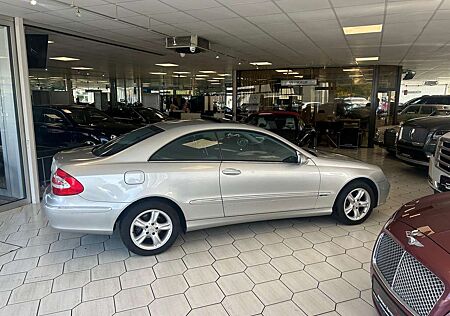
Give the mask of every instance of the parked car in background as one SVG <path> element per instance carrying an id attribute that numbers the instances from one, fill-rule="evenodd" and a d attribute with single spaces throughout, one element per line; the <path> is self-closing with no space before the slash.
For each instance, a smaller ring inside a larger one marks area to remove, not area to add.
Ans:
<path id="1" fill-rule="evenodd" d="M 69 148 L 89 144 L 91 145 L 104 143 L 118 136 L 131 131 L 136 128 L 134 126 L 120 123 L 115 120 L 103 112 L 92 107 L 82 106 L 53 106 L 33 106 L 33 114 L 36 142 L 37 146 L 42 146 L 56 148 Z"/>
<path id="2" fill-rule="evenodd" d="M 372 295 L 374 304 L 380 315 L 443 316 L 449 315 L 450 307 L 450 217 L 449 207 L 450 203 L 450 193 L 443 193 L 414 200 L 402 206 L 389 220 L 384 227 L 375 244 L 372 259 Z"/>
<path id="3" fill-rule="evenodd" d="M 307 127 L 303 121 L 299 113 L 295 112 L 281 111 L 269 111 L 265 112 L 261 112 L 254 114 L 252 114 L 244 121 L 248 124 L 263 128 L 273 132 L 285 138 L 291 142 L 299 146 L 308 146 L 315 147 L 315 140 L 316 136 L 315 131 L 312 127 Z"/>
<path id="4" fill-rule="evenodd" d="M 432 188 L 435 192 L 445 192 L 450 191 L 450 133 L 443 134 L 443 136 L 439 138 L 437 147 L 434 155 L 430 157 L 429 170 L 429 183 Z"/>
<path id="5" fill-rule="evenodd" d="M 370 101 L 363 97 L 348 97 L 343 99 L 343 102 L 349 104 L 351 107 L 351 109 L 363 107 L 366 107 L 367 104 L 371 102 Z"/>
<path id="6" fill-rule="evenodd" d="M 396 146 L 396 157 L 404 161 L 416 165 L 428 166 L 430 157 L 435 153 L 438 140 L 440 137 L 450 131 L 450 116 L 430 116 L 432 117 L 427 117 L 409 120 L 402 125 L 399 131 Z"/>
<path id="7" fill-rule="evenodd" d="M 52 185 L 47 190 L 43 198 L 43 207 L 51 225 L 56 229 L 89 233 L 112 234 L 116 226 L 128 250 L 141 255 L 153 255 L 162 252 L 170 247 L 180 233 L 197 229 L 262 220 L 334 214 L 344 224 L 360 224 L 368 218 L 375 207 L 385 202 L 390 188 L 389 182 L 379 167 L 348 158 L 342 155 L 313 153 L 300 148 L 275 133 L 246 124 L 226 123 L 220 124 L 203 121 L 177 121 L 157 123 L 143 127 L 98 147 L 86 147 L 58 153 L 54 158 L 52 168 Z"/>
<path id="8" fill-rule="evenodd" d="M 159 110 L 153 108 L 133 106 L 129 106 L 125 107 L 113 108 L 107 111 L 107 114 L 114 118 L 117 121 L 124 123 L 131 124 L 137 127 L 141 127 L 142 126 L 172 119 L 166 114 Z"/>

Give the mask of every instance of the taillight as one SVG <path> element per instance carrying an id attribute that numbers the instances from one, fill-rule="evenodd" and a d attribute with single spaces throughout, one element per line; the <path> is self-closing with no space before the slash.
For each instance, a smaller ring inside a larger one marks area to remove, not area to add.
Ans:
<path id="1" fill-rule="evenodd" d="M 76 195 L 82 193 L 84 189 L 83 185 L 76 179 L 72 176 L 66 172 L 58 168 L 54 174 L 52 178 L 52 190 L 53 194 L 61 196 Z"/>

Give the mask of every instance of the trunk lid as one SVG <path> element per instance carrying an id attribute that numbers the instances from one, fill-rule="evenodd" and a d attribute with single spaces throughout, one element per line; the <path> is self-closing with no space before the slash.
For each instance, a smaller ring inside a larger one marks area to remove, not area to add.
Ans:
<path id="1" fill-rule="evenodd" d="M 64 166 L 76 164 L 81 164 L 89 162 L 102 158 L 95 156 L 92 152 L 93 146 L 89 146 L 87 147 L 83 147 L 66 150 L 60 152 L 56 154 L 53 158 L 51 169 L 52 174 L 57 170 L 55 169 L 60 168 L 64 169 Z"/>

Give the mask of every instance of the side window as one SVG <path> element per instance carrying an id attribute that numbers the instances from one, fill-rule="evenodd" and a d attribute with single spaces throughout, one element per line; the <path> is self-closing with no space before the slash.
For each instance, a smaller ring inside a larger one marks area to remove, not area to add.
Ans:
<path id="1" fill-rule="evenodd" d="M 43 123 L 43 112 L 42 108 L 37 107 L 33 107 L 33 119 L 34 123 Z"/>
<path id="2" fill-rule="evenodd" d="M 430 115 L 435 111 L 436 111 L 436 107 L 432 106 L 422 106 L 420 112 L 421 114 Z"/>
<path id="3" fill-rule="evenodd" d="M 242 131 L 228 130 L 226 131 L 218 131 L 217 133 L 222 154 L 222 159 L 225 161 L 246 161 L 269 162 L 291 162 L 296 161 L 296 152 L 291 148 L 268 135 L 249 131 Z"/>
<path id="4" fill-rule="evenodd" d="M 199 161 L 216 161 L 220 160 L 220 151 L 217 139 L 214 132 L 201 132 L 184 136 L 173 141 L 159 150 L 151 157 L 150 161 L 188 161 L 192 160 Z"/>
<path id="5" fill-rule="evenodd" d="M 42 121 L 43 123 L 52 124 L 61 124 L 59 125 L 67 124 L 67 120 L 66 119 L 61 112 L 51 109 L 44 109 L 42 112 Z"/>
<path id="6" fill-rule="evenodd" d="M 420 106 L 410 106 L 405 109 L 405 114 L 418 114 L 420 109 Z"/>

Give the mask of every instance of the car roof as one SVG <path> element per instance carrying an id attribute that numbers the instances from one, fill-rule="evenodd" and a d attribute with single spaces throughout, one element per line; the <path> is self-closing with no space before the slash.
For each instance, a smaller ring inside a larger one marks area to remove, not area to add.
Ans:
<path id="1" fill-rule="evenodd" d="M 272 115 L 289 116 L 299 116 L 299 113 L 291 111 L 263 111 L 256 114 L 259 115 Z"/>
<path id="2" fill-rule="evenodd" d="M 76 108 L 81 109 L 92 108 L 96 108 L 94 107 L 93 107 L 85 105 L 33 105 L 33 107 L 45 107 L 61 109 L 62 108 Z"/>

